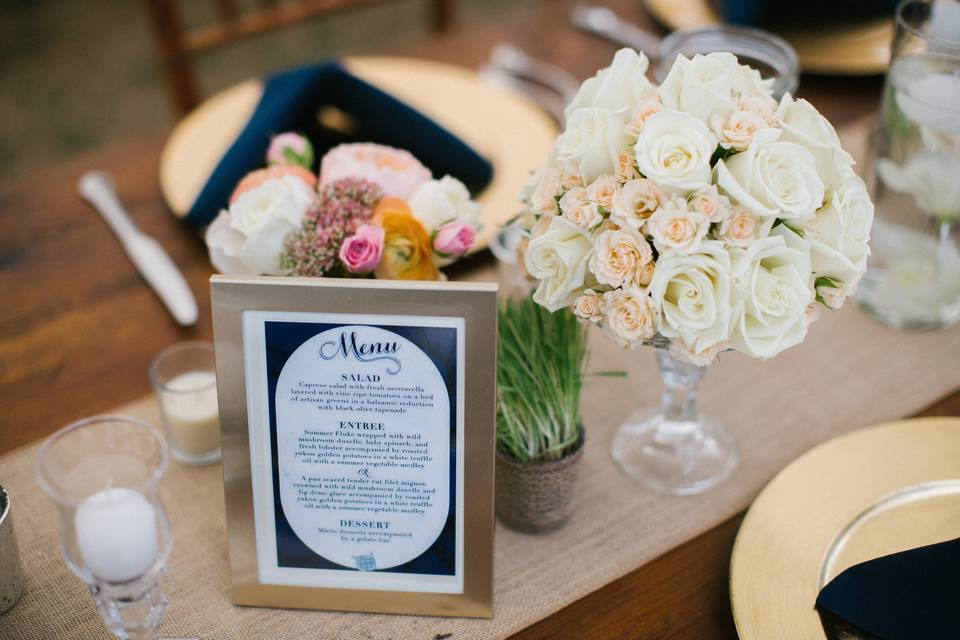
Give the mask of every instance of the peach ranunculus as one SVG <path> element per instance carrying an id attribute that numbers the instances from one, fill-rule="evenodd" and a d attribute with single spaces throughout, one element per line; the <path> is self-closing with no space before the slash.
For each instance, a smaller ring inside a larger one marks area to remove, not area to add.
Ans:
<path id="1" fill-rule="evenodd" d="M 729 216 L 731 209 L 731 204 L 729 200 L 726 196 L 720 194 L 716 185 L 709 185 L 696 191 L 687 198 L 688 206 L 691 210 L 698 212 L 707 217 L 711 223 L 721 222 L 724 219 Z"/>
<path id="2" fill-rule="evenodd" d="M 771 226 L 762 219 L 748 211 L 744 206 L 736 205 L 732 210 L 730 215 L 722 221 L 716 233 L 719 239 L 734 247 L 745 248 L 760 237 L 764 236 L 765 227 Z"/>
<path id="3" fill-rule="evenodd" d="M 594 324 L 598 324 L 603 319 L 602 302 L 602 298 L 600 294 L 592 289 L 587 289 L 573 302 L 573 312 L 579 318 Z"/>
<path id="4" fill-rule="evenodd" d="M 559 201 L 559 207 L 563 217 L 585 230 L 593 229 L 603 221 L 603 217 L 596 202 L 591 202 L 588 190 L 583 187 L 574 187 L 565 193 Z"/>
<path id="5" fill-rule="evenodd" d="M 269 180 L 286 176 L 291 176 L 301 180 L 312 189 L 316 186 L 317 182 L 316 176 L 310 171 L 299 165 L 286 164 L 288 165 L 274 165 L 250 172 L 240 180 L 229 199 L 231 205 L 244 193 L 262 185 Z"/>
<path id="6" fill-rule="evenodd" d="M 612 205 L 612 201 L 619 188 L 619 184 L 617 179 L 614 175 L 608 174 L 596 178 L 587 188 L 588 199 L 609 211 Z"/>
<path id="7" fill-rule="evenodd" d="M 653 236 L 654 244 L 660 254 L 671 252 L 683 255 L 689 255 L 697 252 L 710 227 L 710 219 L 699 212 L 691 210 L 683 198 L 673 197 L 659 208 L 648 220 L 646 229 L 649 234 Z"/>
<path id="8" fill-rule="evenodd" d="M 351 143 L 338 145 L 331 150 L 322 158 L 320 172 L 320 184 L 324 185 L 345 177 L 364 179 L 377 184 L 383 191 L 386 196 L 408 199 L 419 186 L 432 178 L 432 173 L 409 152 L 384 145 L 369 143 Z"/>
<path id="9" fill-rule="evenodd" d="M 438 280 L 439 272 L 434 262 L 430 236 L 421 223 L 413 216 L 409 207 L 404 201 L 398 198 L 387 197 L 382 199 L 375 207 L 373 221 L 384 229 L 384 241 L 382 257 L 375 271 L 376 277 L 380 279 L 415 280 Z"/>
<path id="10" fill-rule="evenodd" d="M 644 340 L 652 339 L 656 333 L 654 305 L 649 295 L 642 289 L 626 288 L 613 290 L 603 293 L 604 327 L 611 337 L 623 347 L 635 348 L 642 345 Z"/>
<path id="11" fill-rule="evenodd" d="M 753 111 L 736 111 L 731 114 L 717 113 L 712 114 L 709 121 L 709 125 L 722 147 L 735 151 L 742 151 L 747 148 L 757 132 L 770 126 L 759 114 Z"/>
<path id="12" fill-rule="evenodd" d="M 664 106 L 658 97 L 650 97 L 642 100 L 635 106 L 631 114 L 631 119 L 627 126 L 627 131 L 630 136 L 635 137 L 639 136 L 647 119 L 654 114 L 662 110 Z"/>
<path id="13" fill-rule="evenodd" d="M 642 177 L 636 166 L 636 162 L 632 154 L 626 153 L 621 153 L 618 158 L 617 166 L 615 172 L 615 176 L 620 183 L 626 183 L 633 180 L 639 179 Z"/>

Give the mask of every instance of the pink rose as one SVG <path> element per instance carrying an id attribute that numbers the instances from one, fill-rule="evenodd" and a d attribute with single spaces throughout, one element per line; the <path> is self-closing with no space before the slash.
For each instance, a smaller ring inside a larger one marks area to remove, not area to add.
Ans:
<path id="1" fill-rule="evenodd" d="M 438 227 L 433 239 L 433 250 L 443 258 L 461 257 L 472 247 L 476 237 L 476 228 L 467 222 L 453 221 Z"/>
<path id="2" fill-rule="evenodd" d="M 272 137 L 266 156 L 267 164 L 272 165 L 276 164 L 283 165 L 290 164 L 303 166 L 308 169 L 312 169 L 314 158 L 314 152 L 311 144 L 307 138 L 294 132 L 285 132 Z"/>
<path id="3" fill-rule="evenodd" d="M 364 274 L 372 272 L 380 263 L 384 244 L 384 231 L 381 227 L 374 225 L 363 225 L 357 229 L 355 234 L 346 238 L 340 248 L 339 257 L 347 269 L 352 273 Z"/>
<path id="4" fill-rule="evenodd" d="M 432 173 L 407 151 L 372 143 L 352 143 L 340 145 L 330 150 L 322 159 L 320 173 L 320 184 L 324 185 L 345 177 L 365 179 L 378 185 L 383 191 L 385 196 L 395 197 L 408 200 L 418 187 L 432 178 Z"/>

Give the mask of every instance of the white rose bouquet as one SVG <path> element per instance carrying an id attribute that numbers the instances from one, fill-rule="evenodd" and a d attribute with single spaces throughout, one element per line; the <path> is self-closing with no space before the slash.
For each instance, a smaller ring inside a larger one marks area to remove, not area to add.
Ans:
<path id="1" fill-rule="evenodd" d="M 820 304 L 836 310 L 855 288 L 866 267 L 874 209 L 862 180 L 853 171 L 854 160 L 841 148 L 833 126 L 807 102 L 787 95 L 777 104 L 757 71 L 739 63 L 732 54 L 715 53 L 688 59 L 680 55 L 659 88 L 646 79 L 647 58 L 627 48 L 616 53 L 612 65 L 585 82 L 566 111 L 567 123 L 544 167 L 533 177 L 527 194 L 529 241 L 521 246 L 524 268 L 538 283 L 533 300 L 552 311 L 568 307 L 585 322 L 596 324 L 626 348 L 647 344 L 669 348 L 676 358 L 705 367 L 721 350 L 732 349 L 764 360 L 803 340 Z"/>

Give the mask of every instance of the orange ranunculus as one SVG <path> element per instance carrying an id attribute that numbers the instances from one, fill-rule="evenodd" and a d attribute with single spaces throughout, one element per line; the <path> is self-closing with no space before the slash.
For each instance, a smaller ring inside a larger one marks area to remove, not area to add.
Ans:
<path id="1" fill-rule="evenodd" d="M 430 236 L 421 223 L 414 217 L 405 201 L 397 198 L 388 197 L 380 200 L 374 211 L 373 222 L 384 229 L 384 246 L 381 260 L 375 271 L 376 277 L 382 279 L 417 280 L 437 280 L 440 274 L 433 260 Z"/>
<path id="2" fill-rule="evenodd" d="M 311 188 L 316 187 L 317 177 L 312 172 L 299 165 L 271 165 L 271 166 L 248 173 L 236 186 L 229 200 L 230 204 L 244 192 L 259 186 L 268 180 L 275 178 L 281 178 L 288 175 L 301 179 Z"/>

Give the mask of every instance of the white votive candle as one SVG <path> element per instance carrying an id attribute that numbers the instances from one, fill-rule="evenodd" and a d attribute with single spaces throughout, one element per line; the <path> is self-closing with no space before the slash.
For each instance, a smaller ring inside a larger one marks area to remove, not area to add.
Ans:
<path id="1" fill-rule="evenodd" d="M 126 488 L 113 488 L 98 492 L 85 499 L 77 508 L 74 519 L 78 547 L 85 565 L 99 579 L 110 582 L 125 582 L 142 576 L 156 561 L 158 550 L 156 515 L 153 505 L 139 492 Z"/>
<path id="2" fill-rule="evenodd" d="M 210 371 L 189 371 L 176 376 L 165 383 L 166 392 L 162 394 L 161 400 L 169 434 L 175 449 L 186 454 L 201 455 L 217 450 L 220 446 L 218 403 L 215 374 Z"/>

